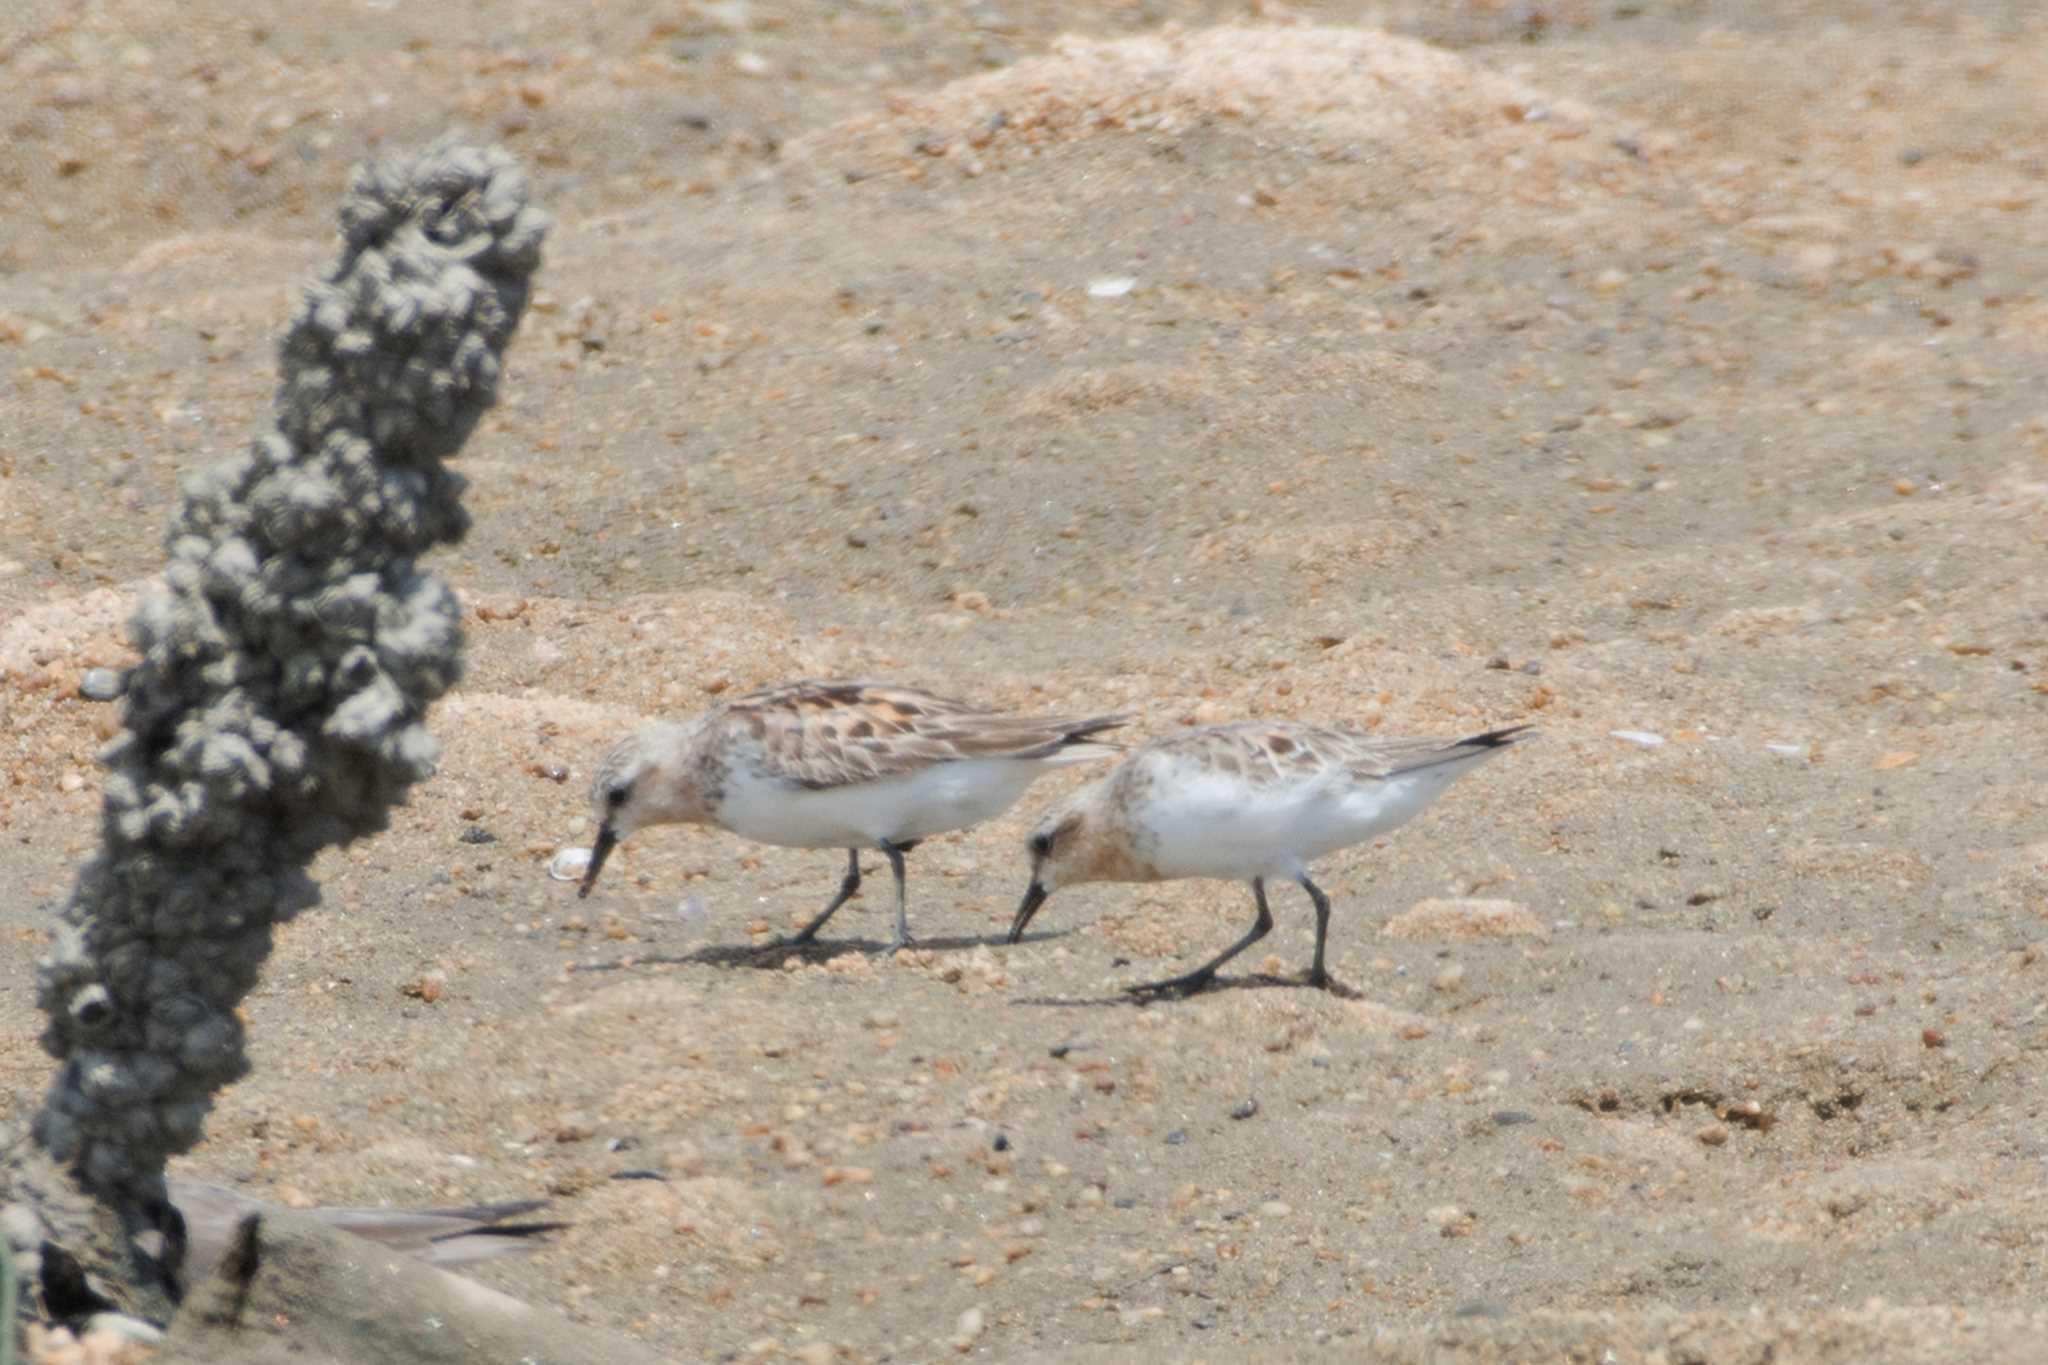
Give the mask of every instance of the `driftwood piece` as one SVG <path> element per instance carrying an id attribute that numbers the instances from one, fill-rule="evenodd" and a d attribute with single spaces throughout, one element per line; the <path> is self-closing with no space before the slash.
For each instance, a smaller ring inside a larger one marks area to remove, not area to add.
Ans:
<path id="1" fill-rule="evenodd" d="M 393 1249 L 351 1234 L 307 1214 L 273 1210 L 246 1215 L 236 1223 L 215 1274 L 193 1286 L 171 1324 L 155 1365 L 390 1365 L 502 1365 L 509 1361 L 539 1365 L 652 1365 L 663 1358 L 628 1340 L 569 1322 L 553 1310 L 537 1308 Z"/>

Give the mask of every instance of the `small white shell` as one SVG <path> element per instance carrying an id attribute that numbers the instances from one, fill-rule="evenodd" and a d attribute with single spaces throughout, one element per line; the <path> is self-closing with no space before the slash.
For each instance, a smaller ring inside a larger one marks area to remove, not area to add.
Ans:
<path id="1" fill-rule="evenodd" d="M 579 881 L 587 869 L 592 856 L 592 850 L 587 847 L 565 847 L 556 853 L 548 866 L 548 876 L 557 881 Z"/>
<path id="2" fill-rule="evenodd" d="M 1617 730 L 1610 732 L 1610 737 L 1647 748 L 1662 746 L 1666 741 L 1662 735 L 1653 732 L 1630 730 Z"/>
<path id="3" fill-rule="evenodd" d="M 687 926 L 693 926 L 703 923 L 708 917 L 708 909 L 702 897 L 694 893 L 685 896 L 679 904 L 676 911 L 677 920 Z"/>
<path id="4" fill-rule="evenodd" d="M 1136 287 L 1137 281 L 1134 277 L 1122 276 L 1100 278 L 1090 282 L 1086 290 L 1091 297 L 1102 298 L 1112 298 L 1121 297 L 1128 294 Z"/>

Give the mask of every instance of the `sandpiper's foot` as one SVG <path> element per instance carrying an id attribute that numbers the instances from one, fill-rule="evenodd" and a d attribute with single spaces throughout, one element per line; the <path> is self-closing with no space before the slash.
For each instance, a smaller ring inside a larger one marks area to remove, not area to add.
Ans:
<path id="1" fill-rule="evenodd" d="M 752 949 L 754 953 L 763 957 L 789 950 L 800 950 L 808 947 L 817 941 L 814 932 L 800 932 L 792 935 L 777 935 Z"/>
<path id="2" fill-rule="evenodd" d="M 1125 993 L 1144 999 L 1191 996 L 1212 985 L 1214 981 L 1214 971 L 1196 971 L 1185 975 L 1155 982 L 1141 983 L 1126 987 Z"/>

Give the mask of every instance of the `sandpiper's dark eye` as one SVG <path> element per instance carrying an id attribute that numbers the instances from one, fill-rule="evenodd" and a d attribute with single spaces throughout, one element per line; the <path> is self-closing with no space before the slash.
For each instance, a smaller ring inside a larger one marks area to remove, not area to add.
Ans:
<path id="1" fill-rule="evenodd" d="M 628 795 L 628 788 L 622 784 L 608 789 L 605 798 L 607 804 L 610 808 L 615 809 L 622 807 L 626 802 Z"/>
<path id="2" fill-rule="evenodd" d="M 1053 844 L 1053 835 L 1049 832 L 1041 832 L 1033 836 L 1028 843 L 1033 854 L 1039 857 L 1048 856 L 1052 850 Z"/>

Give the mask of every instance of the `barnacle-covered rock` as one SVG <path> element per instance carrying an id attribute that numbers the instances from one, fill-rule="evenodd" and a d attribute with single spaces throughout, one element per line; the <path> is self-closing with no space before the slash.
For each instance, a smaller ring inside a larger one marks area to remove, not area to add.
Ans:
<path id="1" fill-rule="evenodd" d="M 443 468 L 495 397 L 503 349 L 524 310 L 546 223 L 506 153 L 447 142 L 358 169 L 341 212 L 343 251 L 335 268 L 308 287 L 284 340 L 274 423 L 245 453 L 188 477 L 169 533 L 163 586 L 140 605 L 130 631 L 141 658 L 124 681 L 122 734 L 107 746 L 101 851 L 81 871 L 37 980 L 47 1048 L 62 1063 L 34 1127 L 42 1147 L 111 1199 L 134 1229 L 161 1206 L 165 1158 L 196 1143 L 213 1094 L 249 1069 L 236 1004 L 254 984 L 277 924 L 318 901 L 306 864 L 323 848 L 381 830 L 410 785 L 432 773 L 436 756 L 424 715 L 461 675 L 460 612 L 448 587 L 418 567 L 415 556 L 463 535 L 462 478 Z"/>

